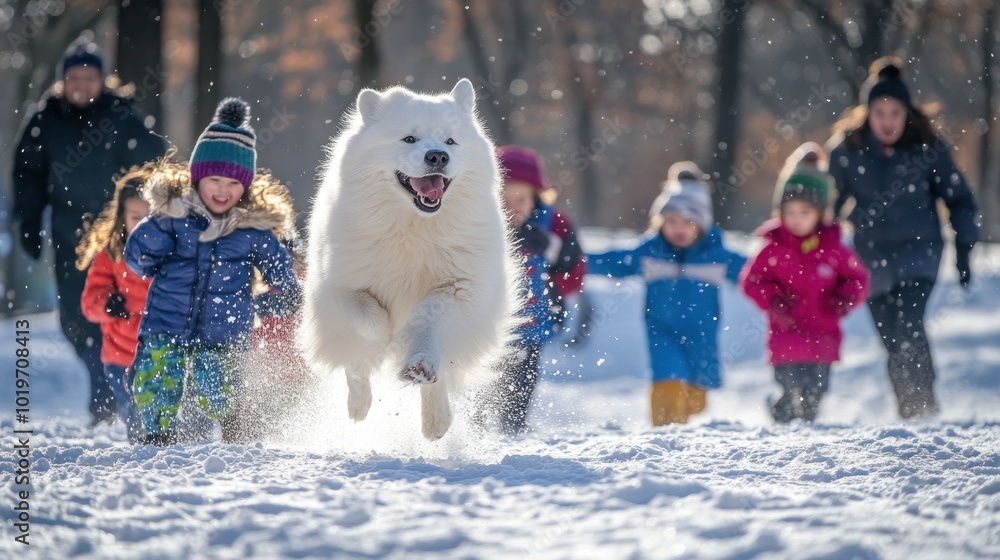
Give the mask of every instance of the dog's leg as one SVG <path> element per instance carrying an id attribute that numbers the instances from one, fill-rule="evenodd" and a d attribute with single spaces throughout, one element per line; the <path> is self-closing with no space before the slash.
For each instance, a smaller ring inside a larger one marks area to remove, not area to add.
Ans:
<path id="1" fill-rule="evenodd" d="M 437 440 L 444 436 L 451 424 L 452 418 L 448 395 L 447 384 L 443 383 L 426 384 L 421 386 L 422 432 L 425 438 L 432 441 Z"/>
<path id="2" fill-rule="evenodd" d="M 391 338 L 391 327 L 387 310 L 379 303 L 377 299 L 368 292 L 363 290 L 357 290 L 344 294 L 343 299 L 347 323 L 352 326 L 363 343 L 370 347 L 381 350 L 388 344 Z"/>
<path id="3" fill-rule="evenodd" d="M 454 299 L 440 292 L 429 297 L 419 304 L 410 319 L 403 332 L 405 339 L 409 341 L 409 345 L 400 379 L 417 384 L 435 383 L 438 379 L 441 360 L 441 339 L 440 330 L 450 304 L 454 304 Z"/>
<path id="4" fill-rule="evenodd" d="M 348 388 L 348 411 L 350 419 L 357 422 L 365 419 L 368 413 L 372 403 L 372 395 L 370 381 L 370 371 L 367 366 L 360 366 L 355 365 L 346 367 L 346 376 Z"/>

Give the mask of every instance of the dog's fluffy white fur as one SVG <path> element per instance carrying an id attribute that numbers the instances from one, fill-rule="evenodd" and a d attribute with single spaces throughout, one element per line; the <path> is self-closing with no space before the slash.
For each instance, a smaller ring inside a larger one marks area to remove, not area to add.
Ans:
<path id="1" fill-rule="evenodd" d="M 473 85 L 463 78 L 449 94 L 425 95 L 398 86 L 385 91 L 363 90 L 332 145 L 308 222 L 307 272 L 304 287 L 304 315 L 298 341 L 309 362 L 320 371 L 344 370 L 347 378 L 349 416 L 356 421 L 364 420 L 373 401 L 369 377 L 388 362 L 402 380 L 420 385 L 423 435 L 432 440 L 442 437 L 451 425 L 450 391 L 459 386 L 467 372 L 487 370 L 499 357 L 515 323 L 520 278 L 500 200 L 501 178 L 493 147 L 477 118 Z"/>

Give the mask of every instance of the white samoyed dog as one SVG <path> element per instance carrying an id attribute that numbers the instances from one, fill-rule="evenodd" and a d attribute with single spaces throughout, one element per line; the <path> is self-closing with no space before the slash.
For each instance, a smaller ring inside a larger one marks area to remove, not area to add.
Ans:
<path id="1" fill-rule="evenodd" d="M 477 118 L 473 85 L 462 78 L 448 94 L 424 95 L 399 86 L 383 91 L 362 90 L 339 135 L 333 141 L 308 221 L 307 271 L 304 286 L 304 314 L 298 342 L 313 368 L 322 371 L 345 370 L 347 380 L 349 417 L 358 422 L 366 417 L 372 402 L 370 375 L 388 363 L 403 381 L 421 385 L 422 434 L 431 441 L 442 437 L 452 424 L 448 392 L 459 386 L 467 372 L 487 371 L 498 358 L 514 327 L 521 279 L 500 200 L 501 178 L 493 147 Z"/>

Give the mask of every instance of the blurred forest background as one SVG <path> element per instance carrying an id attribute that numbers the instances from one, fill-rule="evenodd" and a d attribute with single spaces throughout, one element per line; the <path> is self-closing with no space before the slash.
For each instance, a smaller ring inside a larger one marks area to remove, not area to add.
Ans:
<path id="1" fill-rule="evenodd" d="M 833 121 L 856 100 L 869 63 L 883 54 L 898 54 L 906 63 L 904 74 L 917 101 L 937 109 L 942 132 L 956 147 L 955 159 L 977 190 L 984 213 L 984 235 L 1000 239 L 1000 159 L 998 51 L 1000 15 L 996 0 L 433 0 L 124 0 L 0 0 L 0 186 L 9 202 L 12 151 L 23 117 L 55 79 L 55 68 L 68 43 L 87 33 L 103 47 L 110 67 L 135 86 L 135 96 L 156 131 L 167 136 L 185 159 L 220 97 L 235 95 L 251 100 L 258 134 L 258 161 L 291 187 L 299 213 L 307 212 L 323 150 L 361 88 L 402 84 L 421 91 L 446 91 L 463 75 L 477 85 L 480 109 L 496 144 L 522 143 L 542 152 L 550 179 L 560 190 L 560 203 L 581 225 L 644 229 L 649 206 L 673 161 L 692 159 L 715 177 L 717 218 L 724 228 L 750 231 L 769 214 L 772 189 L 783 160 L 803 140 L 827 141 Z"/>

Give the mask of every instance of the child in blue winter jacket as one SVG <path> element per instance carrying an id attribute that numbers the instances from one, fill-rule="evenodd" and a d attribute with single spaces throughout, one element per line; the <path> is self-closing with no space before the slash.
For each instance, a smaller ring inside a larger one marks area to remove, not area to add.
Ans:
<path id="1" fill-rule="evenodd" d="M 515 332 L 511 355 L 503 366 L 501 376 L 489 391 L 482 408 L 488 407 L 499 423 L 499 429 L 509 435 L 519 434 L 527 429 L 526 419 L 531 399 L 539 376 L 541 348 L 553 336 L 553 329 L 550 266 L 545 254 L 553 241 L 551 231 L 535 211 L 536 186 L 518 179 L 510 160 L 501 152 L 500 163 L 505 175 L 502 200 L 512 228 L 514 241 L 519 249 L 523 264 L 524 279 L 523 290 L 524 304 L 519 313 L 522 322 Z M 540 170 L 536 160 L 535 170 Z"/>
<path id="2" fill-rule="evenodd" d="M 192 399 L 209 419 L 218 420 L 229 412 L 236 354 L 249 346 L 255 309 L 250 295 L 254 268 L 258 269 L 266 282 L 292 301 L 298 300 L 299 290 L 290 256 L 277 238 L 294 235 L 292 203 L 287 189 L 266 173 L 256 173 L 255 134 L 249 124 L 249 107 L 240 99 L 223 100 L 214 118 L 196 143 L 189 166 L 163 161 L 148 182 L 144 195 L 150 203 L 151 215 L 137 226 L 126 242 L 125 261 L 134 272 L 153 278 L 140 330 L 133 389 L 146 443 L 168 445 L 178 441 L 177 419 L 182 400 Z"/>
<path id="3" fill-rule="evenodd" d="M 726 279 L 735 284 L 747 259 L 723 247 L 721 229 L 714 225 L 710 192 L 703 173 L 691 161 L 671 165 L 668 179 L 650 211 L 651 219 L 650 229 L 635 248 L 588 256 L 590 273 L 616 277 L 641 276 L 647 285 L 646 320 L 653 381 L 650 398 L 653 426 L 659 426 L 671 423 L 686 423 L 692 415 L 705 410 L 707 390 L 721 387 L 718 347 L 718 330 L 720 314 L 719 287 Z"/>

